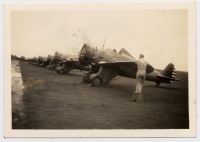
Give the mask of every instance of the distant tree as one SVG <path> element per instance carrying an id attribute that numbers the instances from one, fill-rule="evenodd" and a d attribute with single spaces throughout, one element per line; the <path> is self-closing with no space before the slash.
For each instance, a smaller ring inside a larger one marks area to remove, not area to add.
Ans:
<path id="1" fill-rule="evenodd" d="M 11 55 L 11 60 L 16 60 L 17 58 L 17 56 L 15 55 Z"/>
<path id="2" fill-rule="evenodd" d="M 26 58 L 23 56 L 21 56 L 20 60 L 22 61 L 26 61 Z"/>

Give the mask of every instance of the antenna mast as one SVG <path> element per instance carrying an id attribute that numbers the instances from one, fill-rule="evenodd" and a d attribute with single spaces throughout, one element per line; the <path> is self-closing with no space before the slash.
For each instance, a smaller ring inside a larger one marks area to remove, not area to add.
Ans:
<path id="1" fill-rule="evenodd" d="M 108 34 L 106 34 L 103 45 L 102 50 L 104 47 L 105 43 L 107 35 Z"/>

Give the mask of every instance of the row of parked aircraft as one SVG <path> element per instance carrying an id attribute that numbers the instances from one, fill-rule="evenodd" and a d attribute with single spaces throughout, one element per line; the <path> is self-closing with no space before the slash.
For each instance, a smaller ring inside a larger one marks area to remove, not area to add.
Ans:
<path id="1" fill-rule="evenodd" d="M 55 71 L 59 74 L 66 74 L 70 72 L 71 70 L 75 69 L 80 70 L 89 71 L 89 66 L 86 66 L 79 63 L 78 58 L 79 57 L 71 57 L 68 55 L 62 54 L 58 52 L 55 52 L 54 56 L 49 55 L 46 57 L 39 56 L 38 58 L 36 57 L 27 59 L 27 60 L 29 63 L 39 67 L 46 68 L 48 68 L 50 70 L 57 70 Z"/>
<path id="2" fill-rule="evenodd" d="M 29 63 L 40 67 L 47 68 L 51 70 L 56 70 L 57 73 L 62 74 L 66 74 L 70 72 L 70 71 L 74 69 L 86 71 L 82 76 L 85 83 L 91 83 L 94 87 L 99 87 L 104 84 L 108 84 L 111 80 L 117 76 L 127 77 L 132 78 L 136 78 L 137 68 L 136 59 L 127 51 L 123 47 L 117 54 L 116 50 L 112 50 L 104 48 L 99 48 L 92 46 L 88 44 L 84 44 L 80 52 L 78 57 L 69 58 L 69 56 L 56 52 L 54 56 L 48 55 L 48 57 L 44 57 L 40 56 L 37 59 L 36 57 L 27 59 L 23 58 L 24 61 L 28 61 Z M 146 80 L 155 82 L 157 87 L 162 83 L 172 83 L 179 80 L 176 77 L 176 71 L 174 65 L 171 63 L 169 63 L 164 70 L 160 72 L 156 70 L 150 65 L 147 66 L 146 71 L 147 73 Z"/>

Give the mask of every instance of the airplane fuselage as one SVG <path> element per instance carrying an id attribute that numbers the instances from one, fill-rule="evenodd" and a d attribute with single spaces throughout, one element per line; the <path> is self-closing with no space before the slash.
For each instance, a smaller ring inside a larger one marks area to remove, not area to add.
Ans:
<path id="1" fill-rule="evenodd" d="M 80 62 L 84 62 L 84 63 L 93 65 L 95 64 L 99 64 L 100 62 L 111 63 L 123 61 L 132 62 L 130 61 L 135 62 L 135 59 L 132 57 L 127 56 L 116 52 L 116 50 L 105 49 L 94 47 L 90 47 L 90 46 L 85 44 L 82 49 L 80 55 L 79 60 Z"/>
<path id="2" fill-rule="evenodd" d="M 123 73 L 122 71 L 117 74 L 120 76 L 129 77 L 130 78 L 134 78 L 135 79 L 136 78 L 137 70 L 131 69 L 130 69 L 127 67 L 123 67 Z M 146 80 L 148 81 L 152 81 L 156 82 L 160 81 L 158 77 L 157 79 L 157 75 L 161 75 L 161 73 L 155 70 L 152 72 L 147 74 L 146 76 Z"/>
<path id="3" fill-rule="evenodd" d="M 95 66 L 100 69 L 96 72 L 92 71 L 92 70 L 87 74 L 83 76 L 83 80 L 93 80 L 95 77 L 99 80 L 96 82 L 100 81 L 100 84 L 109 83 L 112 79 L 118 75 L 121 76 L 132 78 L 136 78 L 137 68 L 137 64 L 135 58 L 132 57 L 126 50 L 122 48 L 118 54 L 115 50 L 111 50 L 94 47 L 92 47 L 86 44 L 84 44 L 81 50 L 79 58 L 80 63 L 87 64 L 88 64 L 92 66 Z M 148 64 L 146 70 L 147 75 L 146 76 L 146 80 L 155 82 L 158 86 L 161 82 L 166 83 L 170 83 L 174 81 L 174 79 L 166 76 L 155 70 L 154 70 L 152 66 Z"/>

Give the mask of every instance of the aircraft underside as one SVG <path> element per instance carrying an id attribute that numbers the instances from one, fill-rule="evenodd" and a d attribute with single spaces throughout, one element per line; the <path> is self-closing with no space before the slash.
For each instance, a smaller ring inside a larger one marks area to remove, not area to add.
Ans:
<path id="1" fill-rule="evenodd" d="M 102 66 L 98 69 L 96 66 L 96 70 L 93 68 L 91 68 L 89 72 L 85 73 L 83 76 L 83 81 L 86 83 L 91 83 L 93 86 L 98 87 L 99 87 L 104 84 L 108 84 L 111 80 L 117 76 L 117 75 L 125 77 L 134 78 L 135 80 L 136 76 L 136 72 L 130 70 L 127 72 L 120 70 L 120 72 L 117 68 L 115 69 L 114 69 L 108 66 Z M 162 83 L 171 83 L 173 82 L 171 78 L 168 78 L 164 76 L 161 79 L 162 74 L 159 72 L 155 70 L 151 73 L 147 74 L 146 79 L 147 81 L 151 81 L 156 83 L 156 87 L 157 87 Z"/>

